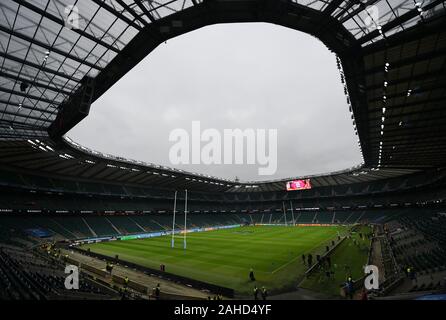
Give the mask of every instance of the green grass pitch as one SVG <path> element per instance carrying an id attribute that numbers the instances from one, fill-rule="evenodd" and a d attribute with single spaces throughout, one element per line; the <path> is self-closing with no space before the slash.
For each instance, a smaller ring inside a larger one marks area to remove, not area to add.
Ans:
<path id="1" fill-rule="evenodd" d="M 312 253 L 315 258 L 316 254 L 323 253 L 327 244 L 339 234 L 345 234 L 348 227 L 338 226 L 321 227 L 265 226 L 252 226 L 187 234 L 187 250 L 183 250 L 183 240 L 181 235 L 176 236 L 175 248 L 170 248 L 172 237 L 168 236 L 139 240 L 116 241 L 85 245 L 83 247 L 95 252 L 114 257 L 117 253 L 120 259 L 136 263 L 145 266 L 158 269 L 160 264 L 166 264 L 166 272 L 172 273 L 218 285 L 233 288 L 239 295 L 250 295 L 254 284 L 250 282 L 248 276 L 250 268 L 254 270 L 257 286 L 266 286 L 271 293 L 294 289 L 306 269 L 301 260 L 302 254 Z"/>

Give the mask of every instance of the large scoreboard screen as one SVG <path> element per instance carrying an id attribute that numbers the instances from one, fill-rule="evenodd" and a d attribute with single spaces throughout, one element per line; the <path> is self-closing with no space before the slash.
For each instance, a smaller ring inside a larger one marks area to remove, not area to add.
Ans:
<path id="1" fill-rule="evenodd" d="M 310 179 L 304 179 L 302 180 L 296 180 L 290 181 L 286 183 L 286 187 L 287 191 L 291 191 L 302 190 L 311 189 L 311 184 Z"/>

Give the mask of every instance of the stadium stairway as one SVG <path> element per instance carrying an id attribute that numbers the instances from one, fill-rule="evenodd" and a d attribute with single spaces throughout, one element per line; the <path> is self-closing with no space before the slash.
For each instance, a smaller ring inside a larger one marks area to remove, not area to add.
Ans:
<path id="1" fill-rule="evenodd" d="M 113 227 L 113 226 L 110 222 L 106 217 L 96 216 L 89 216 L 84 218 L 84 219 L 86 223 L 93 231 L 97 236 L 114 236 L 119 235 L 119 231 Z"/>

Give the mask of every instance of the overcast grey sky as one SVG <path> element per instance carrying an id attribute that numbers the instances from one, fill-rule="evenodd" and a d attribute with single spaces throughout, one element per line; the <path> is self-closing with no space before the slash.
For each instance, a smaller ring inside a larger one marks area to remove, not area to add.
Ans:
<path id="1" fill-rule="evenodd" d="M 335 57 L 319 40 L 301 32 L 270 24 L 257 23 L 253 24 L 231 24 L 209 26 L 163 43 L 92 105 L 90 115 L 67 134 L 73 140 L 92 149 L 106 153 L 231 179 L 237 176 L 244 181 L 257 181 L 306 175 L 344 169 L 357 165 L 362 161 L 336 64 Z M 177 128 L 183 128 L 190 132 L 192 120 L 201 120 L 201 129 L 214 128 L 223 133 L 223 129 L 278 129 L 278 165 L 276 174 L 272 176 L 258 176 L 258 165 L 172 165 L 169 161 L 169 149 L 174 143 L 168 140 L 170 131 Z"/>

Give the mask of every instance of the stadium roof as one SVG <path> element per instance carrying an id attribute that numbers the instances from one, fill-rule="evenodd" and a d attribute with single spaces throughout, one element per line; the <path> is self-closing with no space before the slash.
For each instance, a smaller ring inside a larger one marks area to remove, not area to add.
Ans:
<path id="1" fill-rule="evenodd" d="M 446 112 L 443 108 L 446 84 L 445 70 L 446 54 L 446 25 L 444 1 L 436 0 L 423 1 L 403 0 L 396 1 L 376 0 L 361 1 L 273 0 L 161 0 L 157 1 L 127 0 L 39 1 L 5 0 L 0 3 L 0 131 L 2 163 L 18 168 L 29 169 L 29 162 L 47 173 L 68 174 L 71 169 L 58 170 L 68 166 L 71 160 L 60 156 L 65 150 L 72 151 L 76 148 L 60 138 L 88 114 L 90 103 L 96 100 L 127 72 L 165 40 L 210 24 L 238 22 L 266 22 L 278 24 L 308 33 L 318 38 L 339 57 L 339 68 L 346 85 L 346 98 L 351 108 L 353 125 L 357 133 L 364 158 L 366 175 L 353 176 L 361 171 L 347 170 L 339 180 L 335 173 L 329 177 L 313 178 L 313 186 L 348 182 L 356 179 L 383 178 L 445 165 L 446 159 Z M 54 147 L 55 152 L 47 152 L 31 145 L 28 140 Z M 159 185 L 171 187 L 170 182 L 162 176 L 146 180 L 149 184 L 161 178 Z M 94 163 L 106 163 L 99 155 L 80 154 L 80 157 L 90 157 Z M 275 184 L 283 188 L 283 180 L 264 184 L 266 190 L 275 190 Z M 94 178 L 100 168 L 81 173 L 87 178 Z M 130 176 L 115 174 L 113 179 L 126 181 Z M 233 188 L 233 181 L 226 186 L 216 185 L 223 190 Z M 195 179 L 191 174 L 180 171 L 180 175 Z M 108 175 L 107 169 L 101 169 L 104 177 Z M 28 163 L 21 161 L 25 152 Z M 50 161 L 49 154 L 58 155 Z M 48 162 L 35 163 L 39 158 Z M 158 168 L 149 164 L 145 169 Z"/>
<path id="2" fill-rule="evenodd" d="M 241 183 L 230 180 L 222 179 L 202 174 L 193 174 L 180 170 L 134 160 L 130 160 L 94 151 L 79 145 L 69 140 L 57 144 L 51 141 L 43 141 L 36 139 L 23 141 L 0 141 L 0 168 L 15 170 L 19 167 L 21 172 L 36 175 L 41 175 L 57 177 L 64 177 L 77 180 L 147 186 L 158 188 L 218 192 L 244 192 L 281 191 L 285 190 L 285 180 L 278 180 L 261 182 Z M 309 176 L 304 178 L 311 178 L 312 187 L 338 186 L 404 176 L 420 171 L 411 169 L 384 169 L 378 170 L 358 167 L 340 171 L 314 176 Z"/>

